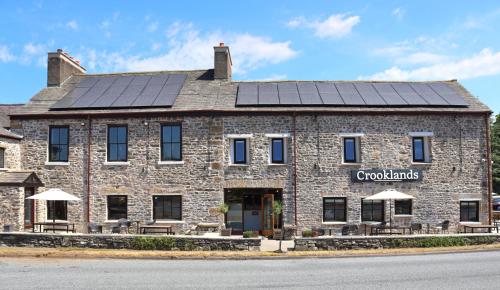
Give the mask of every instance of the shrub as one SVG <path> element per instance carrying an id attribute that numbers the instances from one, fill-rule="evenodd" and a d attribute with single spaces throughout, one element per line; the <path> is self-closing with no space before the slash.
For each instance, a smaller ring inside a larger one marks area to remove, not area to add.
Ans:
<path id="1" fill-rule="evenodd" d="M 397 239 L 393 240 L 393 247 L 406 248 L 412 248 L 410 247 L 419 248 L 444 247 L 465 246 L 475 244 L 487 244 L 495 242 L 495 239 L 491 237 L 482 237 L 475 239 L 470 239 L 466 237 L 428 237 L 420 239 L 407 239 L 409 240 L 401 239 Z"/>
<path id="2" fill-rule="evenodd" d="M 302 231 L 302 237 L 313 237 L 313 231 L 310 229 L 306 229 Z"/>
<path id="3" fill-rule="evenodd" d="M 246 231 L 244 232 L 243 233 L 243 238 L 254 238 L 258 237 L 258 232 L 254 231 Z"/>

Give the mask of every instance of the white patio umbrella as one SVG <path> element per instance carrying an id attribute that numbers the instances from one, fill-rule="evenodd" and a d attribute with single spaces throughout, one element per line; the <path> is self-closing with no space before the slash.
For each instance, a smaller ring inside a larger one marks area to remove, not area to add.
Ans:
<path id="1" fill-rule="evenodd" d="M 25 199 L 53 201 L 52 202 L 53 209 L 55 205 L 55 201 L 77 201 L 81 199 L 60 189 L 50 189 L 46 191 L 32 196 L 31 196 Z M 55 224 L 55 214 L 53 214 L 53 221 Z"/>
<path id="2" fill-rule="evenodd" d="M 392 201 L 395 200 L 401 200 L 414 199 L 414 197 L 410 195 L 400 192 L 394 189 L 388 189 L 368 197 L 364 199 L 367 200 L 389 200 L 390 202 L 390 227 L 392 227 Z"/>

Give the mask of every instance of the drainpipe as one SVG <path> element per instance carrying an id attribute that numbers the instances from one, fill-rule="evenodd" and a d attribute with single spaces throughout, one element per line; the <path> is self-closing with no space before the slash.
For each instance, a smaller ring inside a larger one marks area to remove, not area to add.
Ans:
<path id="1" fill-rule="evenodd" d="M 491 114 L 487 113 L 485 116 L 486 136 L 486 145 L 487 149 L 486 156 L 487 175 L 488 197 L 488 224 L 490 224 L 491 226 L 492 220 L 492 190 L 493 192 L 492 183 L 492 171 L 491 148 L 491 144 L 490 139 L 491 141 L 490 118 Z"/>
<path id="2" fill-rule="evenodd" d="M 88 115 L 88 122 L 87 145 L 87 175 L 87 223 L 90 223 L 91 219 L 90 212 L 90 206 L 91 196 L 90 198 L 91 192 L 90 194 L 91 188 L 91 184 L 90 179 L 91 173 L 90 169 L 91 165 L 91 136 L 92 124 L 92 120 L 90 115 Z"/>
<path id="3" fill-rule="evenodd" d="M 293 115 L 293 150 L 294 154 L 293 163 L 293 176 L 294 196 L 294 222 L 296 227 L 297 225 L 297 158 L 296 137 L 296 113 L 294 110 Z"/>

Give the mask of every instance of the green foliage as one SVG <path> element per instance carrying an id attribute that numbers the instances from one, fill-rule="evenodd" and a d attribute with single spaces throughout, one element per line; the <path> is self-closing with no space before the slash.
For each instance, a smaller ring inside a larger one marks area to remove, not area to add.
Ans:
<path id="1" fill-rule="evenodd" d="M 464 246 L 482 244 L 490 244 L 496 241 L 495 237 L 479 237 L 472 239 L 465 237 L 448 237 L 445 236 L 441 237 L 428 237 L 420 239 L 407 239 L 409 240 L 401 239 L 393 239 L 393 247 L 398 248 L 420 248 L 441 247 L 445 247 Z"/>
<path id="2" fill-rule="evenodd" d="M 493 163 L 492 165 L 493 169 L 492 175 L 493 177 L 493 191 L 500 194 L 500 115 L 496 115 L 496 119 L 491 128 L 491 146 L 492 152 L 491 156 Z"/>
<path id="3" fill-rule="evenodd" d="M 254 238 L 258 237 L 258 232 L 254 231 L 246 231 L 244 232 L 243 233 L 243 238 Z"/>
<path id="4" fill-rule="evenodd" d="M 137 250 L 170 250 L 175 247 L 175 242 L 173 238 L 169 237 L 135 237 L 131 242 L 131 248 Z M 190 240 L 191 244 L 192 247 L 192 243 Z"/>
<path id="5" fill-rule="evenodd" d="M 273 211 L 276 216 L 278 216 L 282 213 L 283 209 L 283 205 L 281 201 L 274 201 L 273 206 Z"/>
<path id="6" fill-rule="evenodd" d="M 228 204 L 224 203 L 223 203 L 218 207 L 218 211 L 222 214 L 226 214 L 229 210 L 229 208 Z"/>
<path id="7" fill-rule="evenodd" d="M 306 229 L 302 231 L 302 237 L 313 237 L 313 231 L 310 229 Z"/>

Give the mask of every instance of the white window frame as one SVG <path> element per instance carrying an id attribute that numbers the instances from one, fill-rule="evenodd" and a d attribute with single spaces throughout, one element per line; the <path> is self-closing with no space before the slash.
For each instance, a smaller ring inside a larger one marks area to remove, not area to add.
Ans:
<path id="1" fill-rule="evenodd" d="M 67 126 L 68 128 L 69 141 L 71 140 L 70 131 L 71 127 L 70 125 L 58 124 L 50 124 L 48 127 L 46 153 L 46 159 L 44 165 L 47 166 L 69 166 L 70 164 L 70 154 L 69 156 L 70 150 L 70 142 L 68 142 L 68 161 L 66 162 L 54 161 L 50 161 L 50 134 L 50 130 L 52 126 Z"/>
<path id="2" fill-rule="evenodd" d="M 229 160 L 229 164 L 232 166 L 247 166 L 251 163 L 250 160 L 250 141 L 253 137 L 253 134 L 228 134 L 226 136 L 229 141 L 230 145 Z M 245 139 L 246 141 L 246 163 L 234 163 L 234 139 Z"/>
<path id="3" fill-rule="evenodd" d="M 108 166 L 128 166 L 130 165 L 129 144 L 130 146 L 129 139 L 129 125 L 126 123 L 107 123 L 109 124 L 105 124 L 106 128 L 105 140 L 105 144 L 104 145 L 106 149 L 104 158 L 105 157 L 103 165 Z M 109 130 L 110 126 L 123 126 L 121 125 L 126 126 L 127 130 L 127 161 L 108 161 L 108 140 Z"/>
<path id="4" fill-rule="evenodd" d="M 347 165 L 357 165 L 361 163 L 362 163 L 362 159 L 361 154 L 362 153 L 361 146 L 361 141 L 363 136 L 364 138 L 365 134 L 363 133 L 340 133 L 339 135 L 341 139 L 341 149 L 342 164 Z M 344 139 L 347 138 L 353 138 L 355 139 L 356 151 L 356 161 L 354 162 L 345 162 L 345 156 Z"/>
<path id="5" fill-rule="evenodd" d="M 292 136 L 288 133 L 276 133 L 274 134 L 265 134 L 265 136 L 269 139 L 268 154 L 268 165 L 287 165 L 288 161 L 288 143 L 289 143 L 288 139 Z M 283 141 L 283 163 L 273 163 L 272 160 L 272 139 L 282 139 Z"/>
<path id="6" fill-rule="evenodd" d="M 427 164 L 432 163 L 431 152 L 431 139 L 434 135 L 433 132 L 409 132 L 409 134 L 408 134 L 411 138 L 411 162 L 414 164 Z M 414 159 L 413 152 L 414 154 L 413 145 L 414 144 L 413 139 L 414 137 L 418 137 L 423 138 L 424 144 L 424 161 L 422 162 L 415 162 Z"/>

